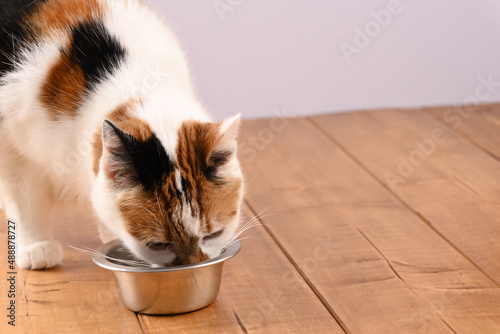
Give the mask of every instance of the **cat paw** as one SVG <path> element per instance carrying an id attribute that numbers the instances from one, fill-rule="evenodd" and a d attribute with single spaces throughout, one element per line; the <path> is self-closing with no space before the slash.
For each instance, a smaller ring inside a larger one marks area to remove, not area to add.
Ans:
<path id="1" fill-rule="evenodd" d="M 19 247 L 16 261 L 19 267 L 26 269 L 47 269 L 55 266 L 61 263 L 62 259 L 62 247 L 55 241 L 40 241 L 24 247 Z"/>

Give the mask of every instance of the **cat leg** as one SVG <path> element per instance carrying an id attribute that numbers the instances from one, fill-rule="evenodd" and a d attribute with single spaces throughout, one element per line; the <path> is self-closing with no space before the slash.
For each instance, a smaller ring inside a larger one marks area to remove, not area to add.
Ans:
<path id="1" fill-rule="evenodd" d="M 7 167 L 4 161 L 1 172 L 1 187 L 5 200 L 7 216 L 16 222 L 16 261 L 19 267 L 26 269 L 42 269 L 54 267 L 62 261 L 62 248 L 53 238 L 49 218 L 52 205 L 50 186 L 37 171 L 21 158 L 14 160 L 12 156 Z"/>
<path id="2" fill-rule="evenodd" d="M 29 187 L 24 186 L 25 191 L 20 191 L 16 190 L 11 194 L 16 197 L 7 205 L 7 213 L 9 218 L 14 219 L 17 223 L 16 229 L 18 234 L 16 240 L 17 248 L 16 257 L 16 261 L 19 266 L 24 269 L 43 269 L 53 267 L 62 262 L 62 248 L 53 238 L 49 218 L 51 208 L 50 197 L 44 189 Z"/>

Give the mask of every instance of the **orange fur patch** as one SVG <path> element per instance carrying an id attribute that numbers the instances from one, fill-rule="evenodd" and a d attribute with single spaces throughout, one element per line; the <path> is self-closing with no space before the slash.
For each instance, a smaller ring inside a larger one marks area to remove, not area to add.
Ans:
<path id="1" fill-rule="evenodd" d="M 189 233 L 181 220 L 180 212 L 184 209 L 182 205 L 189 205 L 194 218 L 205 224 L 201 229 L 206 234 L 214 232 L 211 222 L 216 220 L 219 225 L 230 221 L 237 213 L 242 182 L 240 178 L 221 179 L 217 184 L 207 179 L 203 170 L 209 162 L 208 157 L 220 138 L 220 124 L 215 124 L 196 122 L 184 122 L 178 134 L 177 161 L 175 165 L 188 185 L 186 196 L 188 202 L 182 202 L 174 172 L 170 173 L 159 187 L 153 191 L 146 191 L 140 185 L 123 190 L 118 198 L 120 211 L 130 234 L 145 244 L 149 242 L 172 243 L 177 256 L 172 264 L 176 265 L 201 262 L 209 258 L 202 252 L 199 246 L 199 237 Z M 107 118 L 123 131 L 132 135 L 139 140 L 146 140 L 152 136 L 152 132 L 148 124 L 133 116 L 133 102 L 122 105 L 109 114 Z M 98 173 L 100 157 L 102 153 L 101 131 L 99 128 L 94 141 L 94 174 Z"/>
<path id="2" fill-rule="evenodd" d="M 139 141 L 145 142 L 152 137 L 153 133 L 149 123 L 139 118 L 133 114 L 133 109 L 136 104 L 141 102 L 140 101 L 131 99 L 127 102 L 123 104 L 116 108 L 116 109 L 106 116 L 106 119 L 110 121 L 124 132 L 132 136 Z"/>
<path id="3" fill-rule="evenodd" d="M 189 186 L 186 194 L 191 200 L 183 204 L 179 196 L 174 172 L 170 173 L 160 188 L 154 193 L 144 191 L 139 185 L 124 192 L 119 199 L 120 203 L 120 210 L 127 225 L 128 232 L 136 238 L 145 242 L 169 242 L 176 245 L 177 257 L 173 264 L 176 265 L 199 262 L 208 259 L 198 246 L 199 238 L 187 232 L 179 216 L 182 205 L 190 205 L 194 217 L 198 217 L 205 225 L 200 227 L 206 234 L 214 232 L 211 222 L 216 220 L 220 225 L 230 221 L 237 213 L 242 182 L 240 178 L 223 179 L 216 184 L 205 177 L 203 170 L 210 154 L 220 138 L 219 131 L 220 124 L 215 124 L 195 122 L 185 122 L 181 127 L 178 135 L 177 160 L 176 166 Z"/>
<path id="4" fill-rule="evenodd" d="M 100 161 L 103 152 L 102 141 L 102 126 L 101 124 L 95 132 L 92 144 L 93 162 L 93 171 L 95 176 L 97 177 L 98 173 L 99 173 Z"/>
<path id="5" fill-rule="evenodd" d="M 197 214 L 206 218 L 206 225 L 203 229 L 208 233 L 213 232 L 211 224 L 211 221 L 215 220 L 220 223 L 227 222 L 236 215 L 239 203 L 239 195 L 242 185 L 242 180 L 238 178 L 222 180 L 217 185 L 207 179 L 203 171 L 209 164 L 209 158 L 210 154 L 220 138 L 219 132 L 221 123 L 214 124 L 191 121 L 183 123 L 179 131 L 177 151 L 177 159 L 180 171 L 182 176 L 191 187 L 189 190 L 193 199 L 197 199 L 193 206 Z"/>
<path id="6" fill-rule="evenodd" d="M 50 112 L 51 119 L 57 120 L 63 117 L 74 117 L 86 91 L 86 84 L 84 75 L 80 67 L 69 59 L 71 42 L 70 29 L 83 22 L 103 17 L 103 9 L 97 0 L 52 0 L 38 5 L 28 19 L 24 28 L 28 31 L 28 39 L 36 39 L 45 36 L 55 36 L 53 34 L 64 33 L 59 37 L 68 39 L 66 49 L 60 56 L 49 71 L 40 93 L 40 99 L 42 103 Z"/>
<path id="7" fill-rule="evenodd" d="M 51 0 L 44 3 L 39 4 L 29 19 L 27 23 L 26 27 L 31 30 L 33 34 L 38 36 L 42 35 L 51 35 L 59 31 L 67 31 L 68 27 L 72 27 L 84 21 L 103 17 L 104 10 L 98 0 Z"/>
<path id="8" fill-rule="evenodd" d="M 144 191 L 138 186 L 128 190 L 121 195 L 119 199 L 120 205 L 120 210 L 127 224 L 128 232 L 137 239 L 145 242 L 181 242 L 188 237 L 187 233 L 182 229 L 176 231 L 169 226 L 173 223 L 169 218 L 173 210 L 177 207 L 178 203 L 172 202 L 167 203 L 172 204 L 167 207 L 164 200 L 157 200 L 155 195 Z"/>
<path id="9" fill-rule="evenodd" d="M 71 62 L 68 55 L 62 53 L 55 65 L 50 70 L 44 84 L 41 89 L 40 100 L 42 103 L 50 112 L 49 114 L 52 120 L 57 120 L 63 117 L 74 117 L 82 101 L 86 91 L 84 74 L 80 67 Z"/>
<path id="10" fill-rule="evenodd" d="M 137 239 L 145 243 L 150 242 L 164 242 L 172 243 L 176 249 L 177 257 L 171 265 L 179 265 L 200 262 L 209 259 L 198 246 L 198 238 L 187 233 L 180 221 L 173 219 L 173 212 L 179 208 L 180 203 L 176 196 L 169 196 L 169 194 L 175 194 L 175 185 L 173 178 L 168 178 L 158 195 L 158 200 L 154 194 L 145 192 L 139 187 L 132 188 L 121 195 L 119 199 L 120 203 L 120 210 L 129 230 L 127 231 Z"/>

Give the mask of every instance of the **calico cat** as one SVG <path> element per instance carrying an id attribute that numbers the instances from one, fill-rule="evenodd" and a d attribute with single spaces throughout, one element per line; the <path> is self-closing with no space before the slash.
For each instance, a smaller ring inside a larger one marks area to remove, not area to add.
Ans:
<path id="1" fill-rule="evenodd" d="M 32 269 L 51 268 L 62 261 L 62 248 L 53 238 L 49 222 L 49 214 L 54 205 L 72 203 L 92 207 L 101 221 L 99 233 L 103 242 L 117 237 L 139 259 L 156 266 L 188 264 L 215 257 L 233 239 L 238 225 L 243 192 L 243 179 L 237 156 L 237 137 L 241 117 L 237 116 L 215 123 L 196 99 L 192 90 L 185 58 L 174 35 L 151 10 L 137 0 L 11 0 L 0 3 L 0 192 L 7 215 L 18 222 L 17 250 L 16 261 L 21 268 Z"/>

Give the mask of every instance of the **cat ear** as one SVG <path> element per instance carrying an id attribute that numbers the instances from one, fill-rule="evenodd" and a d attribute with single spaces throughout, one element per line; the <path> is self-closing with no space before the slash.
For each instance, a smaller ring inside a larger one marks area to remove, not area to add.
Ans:
<path id="1" fill-rule="evenodd" d="M 207 177 L 212 178 L 217 174 L 224 171 L 224 167 L 230 160 L 236 156 L 237 150 L 237 137 L 238 137 L 241 120 L 241 115 L 239 114 L 217 124 L 217 130 L 214 142 L 213 140 L 207 158 Z"/>
<path id="2" fill-rule="evenodd" d="M 214 147 L 211 153 L 222 152 L 235 152 L 237 147 L 237 137 L 238 137 L 241 120 L 241 115 L 237 113 L 237 115 L 227 119 L 222 122 L 219 129 L 218 134 L 219 138 L 218 138 Z"/>
<path id="3" fill-rule="evenodd" d="M 102 169 L 107 177 L 112 180 L 120 188 L 124 188 L 133 185 L 137 178 L 130 153 L 127 148 L 126 142 L 130 140 L 130 136 L 122 131 L 111 122 L 106 119 L 103 124 L 102 131 L 103 153 L 101 159 Z"/>

